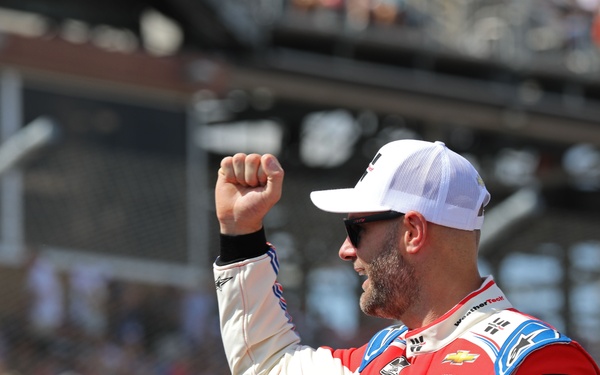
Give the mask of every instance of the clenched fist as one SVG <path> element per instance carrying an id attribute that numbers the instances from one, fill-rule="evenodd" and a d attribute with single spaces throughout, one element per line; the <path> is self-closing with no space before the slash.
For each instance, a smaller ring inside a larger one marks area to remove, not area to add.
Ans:
<path id="1" fill-rule="evenodd" d="M 270 154 L 263 155 L 238 153 L 233 156 L 225 157 L 221 162 L 215 189 L 216 212 L 222 234 L 233 235 L 240 235 L 252 233 L 261 229 L 263 218 L 281 197 L 284 172 L 276 157 Z"/>

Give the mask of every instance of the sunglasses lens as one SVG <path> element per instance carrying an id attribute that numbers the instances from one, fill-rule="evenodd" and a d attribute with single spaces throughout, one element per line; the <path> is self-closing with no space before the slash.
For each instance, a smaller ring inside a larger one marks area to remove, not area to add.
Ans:
<path id="1" fill-rule="evenodd" d="M 357 224 L 347 224 L 346 226 L 346 230 L 349 238 L 351 242 L 354 247 L 358 247 L 358 242 L 359 242 L 361 227 Z"/>
<path id="2" fill-rule="evenodd" d="M 392 211 L 356 218 L 350 218 L 344 219 L 344 222 L 347 234 L 350 241 L 355 248 L 357 248 L 359 244 L 360 238 L 361 233 L 363 229 L 361 225 L 378 221 L 390 220 L 395 219 L 399 217 L 404 215 L 403 213 Z"/>

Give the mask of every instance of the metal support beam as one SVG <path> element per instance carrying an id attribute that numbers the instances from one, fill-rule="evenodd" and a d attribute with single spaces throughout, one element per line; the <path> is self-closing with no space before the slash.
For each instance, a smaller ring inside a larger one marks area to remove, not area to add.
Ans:
<path id="1" fill-rule="evenodd" d="M 600 145 L 600 102 L 590 100 L 583 102 L 575 109 L 570 107 L 567 99 L 557 94 L 546 93 L 535 103 L 520 103 L 518 87 L 505 84 L 453 77 L 386 66 L 333 59 L 315 55 L 284 55 L 273 57 L 269 68 L 249 68 L 239 67 L 232 71 L 230 88 L 251 90 L 257 87 L 268 87 L 279 100 L 288 100 L 323 106 L 332 106 L 358 110 L 369 109 L 381 113 L 396 114 L 419 120 L 451 126 L 456 125 L 535 140 L 542 140 L 565 144 L 584 142 Z"/>
<path id="2" fill-rule="evenodd" d="M 21 171 L 13 169 L 5 172 L 0 181 L 0 259 L 8 263 L 19 263 L 24 253 L 23 202 L 23 177 Z M 19 72 L 12 69 L 0 70 L 0 141 L 3 142 L 20 129 L 22 122 L 22 84 Z"/>

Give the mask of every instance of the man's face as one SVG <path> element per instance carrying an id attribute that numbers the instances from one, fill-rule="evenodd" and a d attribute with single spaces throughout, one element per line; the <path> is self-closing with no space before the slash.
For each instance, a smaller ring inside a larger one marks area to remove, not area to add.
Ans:
<path id="1" fill-rule="evenodd" d="M 354 268 L 360 273 L 368 277 L 363 286 L 364 293 L 360 296 L 360 306 L 362 311 L 369 315 L 391 319 L 400 319 L 412 303 L 414 303 L 420 294 L 418 281 L 414 267 L 406 261 L 402 255 L 401 243 L 398 241 L 400 228 L 399 221 L 366 224 L 371 227 L 365 229 L 361 242 L 356 250 L 356 258 L 354 262 Z M 376 224 L 380 228 L 375 228 Z"/>

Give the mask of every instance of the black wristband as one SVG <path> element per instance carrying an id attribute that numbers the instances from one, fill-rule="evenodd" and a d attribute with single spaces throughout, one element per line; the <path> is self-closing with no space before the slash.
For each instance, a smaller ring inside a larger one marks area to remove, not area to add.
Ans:
<path id="1" fill-rule="evenodd" d="M 264 229 L 260 229 L 259 231 L 245 235 L 233 236 L 221 234 L 220 237 L 220 254 L 215 263 L 220 266 L 226 265 L 252 258 L 265 254 L 270 248 L 266 240 Z"/>

